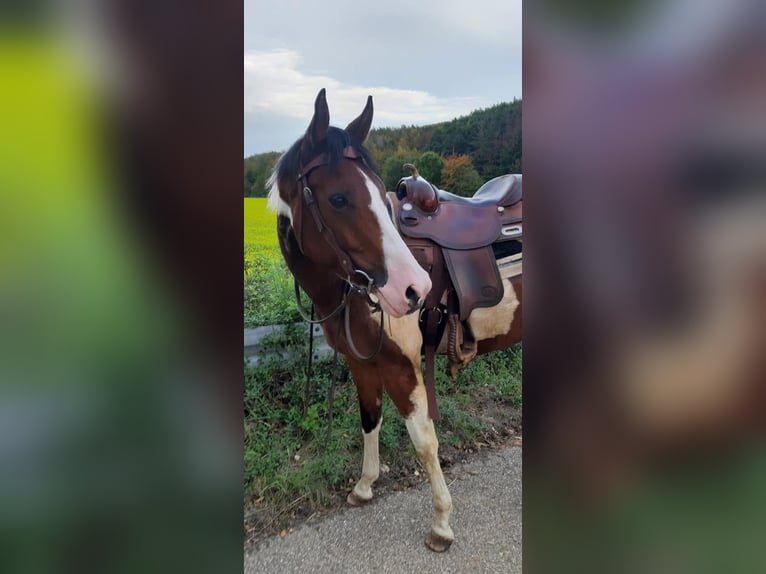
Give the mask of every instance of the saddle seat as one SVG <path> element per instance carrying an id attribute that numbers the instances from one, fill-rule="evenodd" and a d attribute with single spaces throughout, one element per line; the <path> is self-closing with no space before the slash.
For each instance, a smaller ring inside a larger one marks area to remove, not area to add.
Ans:
<path id="1" fill-rule="evenodd" d="M 482 206 L 491 205 L 505 207 L 509 207 L 516 204 L 522 200 L 522 176 L 519 174 L 506 174 L 494 178 L 485 183 L 474 193 L 472 197 L 465 197 L 456 195 L 444 190 L 438 190 L 438 198 L 440 202 L 449 201 L 467 205 Z"/>

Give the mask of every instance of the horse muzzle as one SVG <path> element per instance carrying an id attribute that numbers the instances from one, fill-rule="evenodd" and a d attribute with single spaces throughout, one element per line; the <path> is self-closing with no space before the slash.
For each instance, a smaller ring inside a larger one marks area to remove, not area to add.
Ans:
<path id="1" fill-rule="evenodd" d="M 431 281 L 427 274 L 418 266 L 417 273 L 402 273 L 390 276 L 386 285 L 377 288 L 376 293 L 379 298 L 381 306 L 385 312 L 394 317 L 401 317 L 414 312 L 421 308 L 426 296 L 431 288 Z"/>

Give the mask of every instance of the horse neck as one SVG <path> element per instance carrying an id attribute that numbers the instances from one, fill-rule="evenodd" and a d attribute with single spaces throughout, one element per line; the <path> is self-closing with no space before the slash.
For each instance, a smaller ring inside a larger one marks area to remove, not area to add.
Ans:
<path id="1" fill-rule="evenodd" d="M 340 271 L 333 266 L 316 262 L 310 259 L 301 252 L 291 233 L 288 239 L 289 249 L 284 248 L 283 239 L 280 235 L 280 242 L 285 260 L 288 267 L 302 289 L 310 298 L 320 317 L 326 316 L 335 310 L 341 303 L 344 292 L 344 281 L 339 276 Z"/>
<path id="2" fill-rule="evenodd" d="M 291 269 L 303 291 L 308 295 L 314 305 L 319 317 L 325 317 L 335 310 L 341 303 L 344 292 L 344 282 L 333 269 L 325 265 L 315 263 L 305 257 L 300 257 L 303 261 L 298 265 Z"/>

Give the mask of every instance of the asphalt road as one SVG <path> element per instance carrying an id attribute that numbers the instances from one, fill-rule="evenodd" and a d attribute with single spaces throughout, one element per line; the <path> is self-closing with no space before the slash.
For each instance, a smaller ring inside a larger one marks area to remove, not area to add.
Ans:
<path id="1" fill-rule="evenodd" d="M 522 513 L 522 460 L 520 447 L 507 447 L 463 464 L 457 464 L 444 473 L 453 501 L 452 527 L 455 534 L 455 541 L 449 551 L 438 555 L 426 548 L 424 541 L 432 515 L 430 489 L 427 484 L 412 489 L 374 498 L 372 502 L 362 508 L 349 508 L 317 522 L 304 524 L 282 538 L 278 536 L 264 542 L 255 550 L 245 555 L 244 574 L 291 573 L 381 573 L 388 574 L 411 573 L 521 573 Z"/>

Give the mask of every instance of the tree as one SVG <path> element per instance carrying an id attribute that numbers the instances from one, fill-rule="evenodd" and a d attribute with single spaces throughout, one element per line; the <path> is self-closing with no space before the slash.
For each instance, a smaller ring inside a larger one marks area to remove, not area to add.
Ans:
<path id="1" fill-rule="evenodd" d="M 455 194 L 463 196 L 470 196 L 482 185 L 483 180 L 474 167 L 469 155 L 452 155 L 444 158 L 444 166 L 441 173 L 441 184 L 444 189 Z"/>
<path id="2" fill-rule="evenodd" d="M 402 167 L 406 163 L 414 163 L 421 155 L 418 150 L 406 149 L 401 148 L 395 153 L 387 157 L 383 162 L 381 168 L 381 177 L 387 189 L 393 191 L 400 178 L 411 174 Z"/>
<path id="3" fill-rule="evenodd" d="M 484 181 L 505 173 L 518 173 L 521 165 L 522 143 L 521 116 L 521 99 L 508 103 L 502 103 L 483 110 L 478 110 L 466 116 L 435 126 L 431 140 L 426 149 L 445 156 L 451 154 L 470 154 L 474 167 Z"/>
<path id="4" fill-rule="evenodd" d="M 444 166 L 444 161 L 440 155 L 431 151 L 427 151 L 414 161 L 414 163 L 422 177 L 434 185 L 439 186 L 441 181 L 441 173 Z"/>
<path id="5" fill-rule="evenodd" d="M 267 194 L 265 187 L 266 182 L 271 173 L 280 154 L 276 152 L 267 152 L 269 153 L 258 154 L 244 159 L 244 172 L 245 176 L 244 185 L 244 191 L 245 197 L 265 197 Z"/>
<path id="6" fill-rule="evenodd" d="M 252 168 L 248 168 L 245 173 L 244 184 L 244 193 L 245 197 L 250 197 L 253 192 L 253 186 L 256 180 L 256 174 Z"/>

